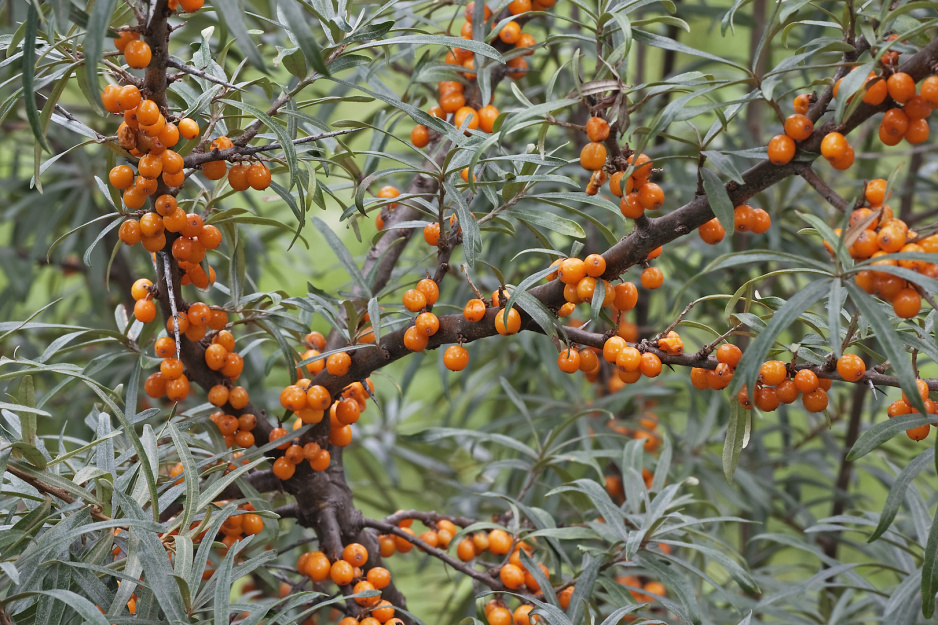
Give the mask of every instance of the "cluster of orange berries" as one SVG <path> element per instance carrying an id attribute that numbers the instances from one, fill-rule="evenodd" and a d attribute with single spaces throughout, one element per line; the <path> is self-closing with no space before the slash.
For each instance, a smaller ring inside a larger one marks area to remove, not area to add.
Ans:
<path id="1" fill-rule="evenodd" d="M 617 582 L 627 587 L 630 593 L 637 602 L 652 602 L 659 598 L 663 598 L 667 596 L 665 585 L 658 581 L 645 578 L 643 582 L 643 577 L 632 575 L 624 575 L 615 577 Z M 669 546 L 664 544 L 659 544 L 660 548 L 668 554 L 670 551 Z"/>
<path id="2" fill-rule="evenodd" d="M 754 405 L 764 412 L 774 411 L 782 404 L 792 404 L 801 393 L 803 406 L 810 412 L 823 412 L 828 406 L 828 391 L 832 385 L 831 379 L 819 378 L 811 369 L 803 369 L 795 373 L 783 361 L 773 360 L 762 363 L 757 382 L 754 400 L 749 397 L 747 388 L 743 388 L 737 395 L 737 400 L 744 409 L 751 409 Z M 691 369 L 691 381 L 695 388 L 721 390 L 729 386 L 742 353 L 736 345 L 724 344 L 717 349 L 716 358 L 719 364 L 714 370 L 695 368 Z M 838 362 L 838 370 L 843 378 L 850 381 L 858 381 L 865 372 L 865 365 L 857 355 L 845 354 Z"/>
<path id="3" fill-rule="evenodd" d="M 532 604 L 522 603 L 512 612 L 503 598 L 499 597 L 488 601 L 483 608 L 488 625 L 532 625 L 539 622 L 539 616 L 529 614 L 535 609 Z M 573 587 L 568 587 L 560 592 L 557 597 L 562 609 L 566 610 L 573 592 Z"/>
<path id="4" fill-rule="evenodd" d="M 433 548 L 448 549 L 453 538 L 458 532 L 457 527 L 451 521 L 443 519 L 427 525 L 428 529 L 418 536 L 412 528 L 413 519 L 404 519 L 397 524 L 405 534 L 419 538 Z M 414 544 L 401 536 L 389 534 L 383 534 L 378 536 L 381 558 L 388 558 L 397 553 L 408 553 L 414 548 Z"/>
<path id="5" fill-rule="evenodd" d="M 248 503 L 238 507 L 245 512 L 239 514 L 235 514 L 227 518 L 222 525 L 220 531 L 223 536 L 220 542 L 225 546 L 220 551 L 222 556 L 226 555 L 229 548 L 246 536 L 255 535 L 261 533 L 264 528 L 264 521 L 262 517 L 254 512 L 255 510 L 252 504 Z"/>
<path id="6" fill-rule="evenodd" d="M 305 552 L 299 557 L 296 568 L 299 573 L 308 577 L 314 582 L 319 583 L 329 579 L 339 586 L 352 586 L 352 592 L 356 594 L 383 589 L 391 583 L 390 571 L 382 567 L 372 567 L 365 573 L 362 569 L 368 560 L 368 551 L 362 544 L 352 543 L 344 547 L 341 558 L 332 563 L 323 551 Z M 401 620 L 394 617 L 395 611 L 391 603 L 378 595 L 355 598 L 355 602 L 364 608 L 370 608 L 369 616 L 361 620 L 350 616 L 340 620 L 340 625 L 377 625 L 383 623 L 394 625 L 403 624 Z"/>
<path id="7" fill-rule="evenodd" d="M 905 72 L 894 72 L 889 75 L 877 75 L 871 72 L 861 91 L 863 103 L 878 107 L 890 97 L 896 105 L 885 112 L 880 124 L 878 132 L 881 143 L 890 146 L 897 145 L 903 138 L 909 143 L 914 145 L 922 143 L 930 137 L 927 119 L 933 108 L 938 107 L 938 76 L 925 77 L 917 94 L 915 80 Z M 784 165 L 792 160 L 796 151 L 796 142 L 804 141 L 812 135 L 814 128 L 813 123 L 806 115 L 811 103 L 811 95 L 801 94 L 794 99 L 795 113 L 785 119 L 784 134 L 777 135 L 770 140 L 768 147 L 768 156 L 771 162 L 777 165 Z M 851 167 L 855 158 L 854 150 L 842 133 L 832 132 L 825 135 L 820 145 L 821 154 L 836 169 L 843 170 Z M 841 79 L 834 84 L 833 95 L 838 95 Z"/>
<path id="8" fill-rule="evenodd" d="M 918 239 L 918 233 L 909 229 L 905 221 L 893 217 L 893 210 L 885 203 L 887 182 L 881 178 L 867 182 L 865 189 L 865 198 L 870 207 L 858 208 L 850 216 L 850 226 L 864 227 L 847 251 L 856 260 L 876 259 L 891 253 L 938 253 L 938 234 Z M 887 272 L 874 270 L 864 270 L 856 273 L 855 282 L 868 293 L 876 294 L 892 304 L 897 317 L 909 319 L 917 316 L 921 310 L 922 298 L 916 287 L 905 279 Z M 920 260 L 904 260 L 882 259 L 873 261 L 873 265 L 884 266 L 897 266 L 917 272 L 932 278 L 938 277 L 938 265 Z M 824 243 L 829 252 L 833 253 L 831 245 Z M 840 237 L 842 230 L 838 228 L 834 232 Z"/>
<path id="9" fill-rule="evenodd" d="M 903 392 L 900 400 L 894 402 L 887 408 L 887 417 L 892 418 L 900 415 L 918 412 L 911 404 L 907 395 Z M 934 415 L 938 415 L 938 403 L 929 399 L 929 389 L 927 383 L 923 380 L 917 378 L 916 383 L 917 391 L 925 406 L 927 414 Z M 914 441 L 920 441 L 927 437 L 931 428 L 930 424 L 925 424 L 920 426 L 912 428 L 906 431 L 907 436 Z M 938 423 L 933 423 L 936 427 L 938 427 Z"/>
<path id="10" fill-rule="evenodd" d="M 220 159 L 201 164 L 201 169 L 204 176 L 209 180 L 216 181 L 228 175 L 228 183 L 235 191 L 246 191 L 249 187 L 255 190 L 265 190 L 271 184 L 271 173 L 267 166 L 261 162 L 248 163 L 242 162 L 232 165 L 229 170 L 226 160 Z M 235 144 L 226 136 L 221 136 L 211 142 L 210 146 L 213 151 L 220 151 L 232 148 Z"/>
<path id="11" fill-rule="evenodd" d="M 166 119 L 159 107 L 153 100 L 143 99 L 140 90 L 134 85 L 107 85 L 102 94 L 102 103 L 109 113 L 123 115 L 123 120 L 117 130 L 118 144 L 133 156 L 139 158 L 138 167 L 139 176 L 135 179 L 131 168 L 125 165 L 112 168 L 109 177 L 112 186 L 123 191 L 124 204 L 133 211 L 143 206 L 147 197 L 156 191 L 158 177 L 169 187 L 180 187 L 185 179 L 183 157 L 171 149 L 178 144 L 180 137 L 188 140 L 197 137 L 200 131 L 198 125 L 194 120 L 187 118 L 180 120 L 178 125 Z"/>
<path id="12" fill-rule="evenodd" d="M 887 95 L 897 105 L 886 111 L 881 121 L 878 132 L 880 140 L 884 145 L 895 146 L 904 138 L 911 145 L 921 144 L 929 138 L 929 128 L 927 119 L 933 108 L 938 107 L 938 75 L 924 78 L 918 94 L 915 81 L 909 74 L 902 72 L 891 73 L 888 77 L 871 72 L 863 88 L 863 102 L 876 106 L 886 101 Z M 834 86 L 835 98 L 839 90 L 840 80 Z"/>
<path id="13" fill-rule="evenodd" d="M 324 359 L 317 359 L 297 368 L 299 378 L 296 384 L 286 386 L 280 393 L 280 402 L 282 407 L 296 414 L 297 418 L 293 426 L 294 431 L 306 424 L 315 424 L 321 422 L 327 409 L 330 415 L 330 443 L 338 447 L 347 446 L 353 440 L 351 425 L 357 422 L 367 407 L 367 400 L 374 387 L 370 379 L 365 379 L 368 389 L 360 382 L 352 382 L 335 401 L 325 386 L 315 385 L 304 374 L 315 376 L 324 369 L 331 375 L 340 376 L 347 374 L 351 366 L 351 358 L 347 352 L 337 352 Z M 297 440 L 287 441 L 277 447 L 285 453 L 274 462 L 273 469 L 275 475 L 282 480 L 290 479 L 294 474 L 296 465 L 308 460 L 313 471 L 322 471 L 328 468 L 331 461 L 330 452 L 314 442 L 299 445 Z M 302 360 L 309 360 L 320 355 L 325 346 L 325 338 L 320 332 L 310 332 L 305 338 L 305 343 L 309 348 L 302 355 Z M 269 439 L 273 441 L 289 436 L 287 430 L 281 426 L 272 430 Z"/>
<path id="14" fill-rule="evenodd" d="M 243 361 L 240 355 L 234 352 L 234 339 L 230 332 L 223 329 L 228 324 L 228 314 L 224 311 L 199 302 L 189 305 L 187 312 L 180 312 L 177 317 L 180 335 L 185 335 L 190 341 L 200 341 L 210 329 L 217 331 L 210 346 L 206 349 L 205 356 L 207 365 L 214 370 L 219 370 L 230 379 L 237 379 L 243 368 Z M 183 365 L 178 356 L 173 319 L 168 319 L 167 324 L 167 335 L 157 339 L 154 346 L 155 354 L 163 360 L 160 366 L 160 371 L 149 376 L 144 383 L 144 389 L 148 396 L 155 399 L 166 396 L 173 401 L 183 401 L 189 394 L 189 381 L 183 370 Z M 150 281 L 143 279 L 137 283 Z"/>
<path id="15" fill-rule="evenodd" d="M 491 103 L 476 109 L 468 103 L 465 94 L 465 85 L 458 81 L 439 81 L 438 86 L 438 105 L 429 108 L 428 115 L 446 121 L 452 115 L 451 122 L 457 127 L 465 127 L 465 132 L 478 129 L 488 133 L 493 132 L 494 124 L 500 112 Z M 508 76 L 517 79 L 523 78 L 528 68 L 525 56 L 532 54 L 536 42 L 533 36 L 523 32 L 521 27 L 516 21 L 508 21 L 497 34 L 502 42 L 526 50 L 520 55 L 507 60 Z M 476 80 L 474 52 L 466 49 L 456 48 L 446 54 L 444 62 L 449 65 L 461 66 L 463 76 L 470 81 Z M 533 10 L 545 10 L 555 4 L 556 0 L 513 0 L 507 7 L 510 14 L 518 16 Z M 420 148 L 426 147 L 431 142 L 431 132 L 425 125 L 417 124 L 411 132 L 411 141 L 414 146 Z M 465 9 L 466 22 L 461 27 L 461 38 L 468 40 L 473 40 L 474 2 L 470 2 Z M 483 6 L 484 21 L 488 23 L 492 16 L 491 8 Z M 468 171 L 464 171 L 464 180 L 468 181 Z"/>

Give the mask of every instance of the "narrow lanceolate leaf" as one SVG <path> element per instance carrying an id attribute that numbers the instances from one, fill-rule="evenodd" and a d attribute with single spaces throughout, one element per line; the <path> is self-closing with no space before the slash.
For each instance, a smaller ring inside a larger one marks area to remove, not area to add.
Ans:
<path id="1" fill-rule="evenodd" d="M 929 466 L 935 457 L 935 447 L 930 447 L 911 461 L 900 473 L 892 484 L 881 514 L 879 523 L 867 542 L 873 542 L 883 534 L 891 525 L 905 496 L 908 486 L 921 470 Z"/>
<path id="2" fill-rule="evenodd" d="M 462 48 L 484 57 L 492 59 L 499 63 L 505 62 L 501 54 L 493 47 L 480 41 L 468 40 L 456 37 L 429 35 L 404 35 L 370 42 L 362 45 L 354 50 L 383 46 L 397 46 L 407 44 L 442 46 L 453 48 Z"/>
<path id="3" fill-rule="evenodd" d="M 898 434 L 902 433 L 909 429 L 931 423 L 935 419 L 925 414 L 913 413 L 898 416 L 875 424 L 862 433 L 847 456 L 847 461 L 853 461 L 864 456 L 880 446 Z"/>
<path id="4" fill-rule="evenodd" d="M 750 412 L 742 409 L 738 402 L 730 398 L 730 415 L 723 449 L 722 460 L 724 474 L 728 482 L 732 484 L 736 467 L 751 425 Z"/>
<path id="5" fill-rule="evenodd" d="M 758 371 L 775 341 L 782 332 L 791 327 L 794 322 L 812 305 L 828 292 L 831 280 L 827 279 L 822 279 L 811 283 L 791 298 L 783 307 L 776 311 L 767 326 L 756 338 L 745 351 L 737 369 L 730 391 L 735 394 L 744 384 L 749 391 L 750 397 L 754 397 L 754 386 Z"/>
<path id="6" fill-rule="evenodd" d="M 727 193 L 725 188 L 718 175 L 714 172 L 705 168 L 701 168 L 700 172 L 703 179 L 703 185 L 710 205 L 713 212 L 726 232 L 732 232 L 734 229 L 734 206 Z"/>
<path id="7" fill-rule="evenodd" d="M 213 8 L 218 12 L 238 42 L 240 51 L 244 53 L 255 67 L 259 69 L 265 69 L 265 65 L 262 57 L 250 35 L 243 21 L 243 8 L 240 2 L 228 1 L 216 3 Z"/>
<path id="8" fill-rule="evenodd" d="M 28 121 L 35 137 L 44 150 L 51 153 L 51 149 L 46 141 L 39 118 L 39 111 L 35 102 L 34 84 L 35 70 L 35 50 L 38 27 L 38 12 L 34 3 L 30 2 L 27 16 L 25 37 L 23 41 L 23 54 L 22 61 L 23 69 L 22 78 L 25 108 Z"/>
<path id="9" fill-rule="evenodd" d="M 167 426 L 176 449 L 177 454 L 183 466 L 182 478 L 186 485 L 184 501 L 182 528 L 188 528 L 194 516 L 198 511 L 196 507 L 199 499 L 199 474 L 189 448 L 178 429 L 171 423 Z"/>
<path id="10" fill-rule="evenodd" d="M 349 251 L 338 237 L 327 224 L 317 217 L 311 217 L 314 226 L 323 236 L 330 247 L 336 255 L 339 261 L 348 273 L 355 281 L 364 294 L 371 295 L 371 291 L 361 271 L 354 261 Z"/>
<path id="11" fill-rule="evenodd" d="M 921 587 L 922 597 L 922 613 L 924 617 L 930 619 L 934 613 L 936 590 L 938 586 L 938 567 L 936 567 L 936 556 L 938 556 L 938 514 L 936 514 L 932 522 L 923 556 Z"/>
<path id="12" fill-rule="evenodd" d="M 296 37 L 296 41 L 309 66 L 322 75 L 328 75 L 328 69 L 325 64 L 319 44 L 313 35 L 313 30 L 304 15 L 297 0 L 281 0 L 279 5 L 289 22 L 288 26 Z"/>
<path id="13" fill-rule="evenodd" d="M 96 0 L 92 7 L 87 26 L 83 49 L 85 65 L 84 74 L 86 89 L 86 94 L 93 98 L 92 104 L 102 113 L 104 109 L 100 99 L 99 78 L 97 68 L 103 52 L 103 46 L 109 25 L 117 0 Z M 33 93 L 30 89 L 25 93 Z"/>
<path id="14" fill-rule="evenodd" d="M 846 286 L 852 300 L 860 313 L 873 330 L 875 335 L 897 376 L 901 387 L 911 401 L 913 406 L 919 413 L 923 414 L 927 413 L 922 399 L 918 393 L 916 385 L 916 376 L 909 356 L 906 352 L 901 333 L 897 332 L 889 318 L 880 306 L 864 291 L 857 286 L 853 281 L 847 281 Z"/>

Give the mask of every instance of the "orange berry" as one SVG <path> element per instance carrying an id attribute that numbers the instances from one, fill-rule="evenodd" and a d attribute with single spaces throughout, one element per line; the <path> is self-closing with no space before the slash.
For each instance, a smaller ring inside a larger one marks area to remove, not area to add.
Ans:
<path id="1" fill-rule="evenodd" d="M 796 113 L 801 114 L 805 114 L 809 110 L 810 104 L 810 94 L 800 94 L 794 98 L 793 107 Z"/>
<path id="2" fill-rule="evenodd" d="M 861 379 L 866 371 L 866 367 L 864 362 L 860 356 L 853 354 L 843 354 L 837 362 L 837 371 L 844 380 L 851 382 L 855 382 Z"/>
<path id="3" fill-rule="evenodd" d="M 142 69 L 148 66 L 152 57 L 151 49 L 147 43 L 139 40 L 135 40 L 128 43 L 123 51 L 125 60 L 130 67 L 136 69 Z"/>
<path id="4" fill-rule="evenodd" d="M 606 140 L 610 133 L 610 126 L 603 118 L 595 116 L 587 120 L 586 128 L 586 132 L 590 141 L 593 142 L 601 142 Z"/>
<path id="5" fill-rule="evenodd" d="M 649 352 L 642 354 L 639 370 L 644 377 L 655 377 L 660 374 L 662 368 L 662 364 L 658 356 Z"/>
<path id="6" fill-rule="evenodd" d="M 294 474 L 296 469 L 294 464 L 293 464 L 285 457 L 280 457 L 274 461 L 272 469 L 275 476 L 282 480 L 289 480 Z"/>
<path id="7" fill-rule="evenodd" d="M 497 332 L 502 335 L 513 334 L 519 332 L 521 325 L 521 319 L 519 313 L 513 307 L 506 310 L 499 310 L 496 315 L 494 324 Z"/>
<path id="8" fill-rule="evenodd" d="M 793 380 L 794 386 L 799 392 L 807 394 L 819 389 L 819 380 L 816 374 L 812 371 L 808 369 L 802 369 L 796 373 Z"/>
<path id="9" fill-rule="evenodd" d="M 439 244 L 440 234 L 440 224 L 436 222 L 428 224 L 424 227 L 423 234 L 425 241 L 430 245 L 435 247 Z"/>
<path id="10" fill-rule="evenodd" d="M 820 148 L 822 156 L 829 161 L 833 161 L 841 158 L 847 153 L 848 144 L 843 134 L 836 132 L 830 132 L 822 140 Z"/>
<path id="11" fill-rule="evenodd" d="M 642 206 L 647 210 L 655 210 L 659 208 L 664 204 L 665 196 L 663 189 L 655 183 L 646 183 L 639 188 L 638 193 L 638 199 Z"/>
<path id="12" fill-rule="evenodd" d="M 351 364 L 351 358 L 349 354 L 345 352 L 339 352 L 329 356 L 326 361 L 326 370 L 331 374 L 337 376 L 345 375 L 349 371 Z"/>
<path id="13" fill-rule="evenodd" d="M 531 0 L 513 0 L 508 6 L 509 12 L 513 15 L 518 15 L 526 12 L 531 10 Z"/>
<path id="14" fill-rule="evenodd" d="M 787 118 L 784 123 L 785 134 L 796 141 L 803 141 L 810 137 L 813 132 L 814 126 L 812 121 L 804 115 L 795 113 Z"/>
<path id="15" fill-rule="evenodd" d="M 700 238 L 707 244 L 714 245 L 722 241 L 725 236 L 725 230 L 716 217 L 715 217 L 698 228 Z"/>
<path id="16" fill-rule="evenodd" d="M 271 174 L 267 166 L 262 163 L 257 162 L 250 166 L 246 174 L 247 180 L 252 189 L 257 190 L 264 190 L 268 188 L 271 182 Z"/>
<path id="17" fill-rule="evenodd" d="M 826 409 L 828 402 L 828 397 L 826 391 L 820 388 L 812 392 L 802 395 L 802 401 L 805 408 L 810 412 L 821 412 Z"/>
<path id="18" fill-rule="evenodd" d="M 887 79 L 887 87 L 889 96 L 899 104 L 903 104 L 915 95 L 916 88 L 914 79 L 909 74 L 902 72 L 896 72 Z"/>
<path id="19" fill-rule="evenodd" d="M 480 321 L 484 318 L 486 310 L 486 305 L 484 301 L 480 299 L 472 299 L 464 306 L 463 315 L 465 319 L 471 322 L 476 322 Z"/>
<path id="20" fill-rule="evenodd" d="M 784 362 L 776 360 L 765 362 L 760 368 L 759 381 L 764 384 L 770 386 L 776 386 L 788 378 L 788 371 Z"/>
<path id="21" fill-rule="evenodd" d="M 457 345 L 451 345 L 445 350 L 443 359 L 445 367 L 452 371 L 462 371 L 468 364 L 469 356 L 467 350 L 461 346 Z"/>
<path id="22" fill-rule="evenodd" d="M 794 139 L 786 134 L 775 135 L 769 142 L 768 147 L 768 157 L 771 163 L 781 166 L 790 162 L 793 158 L 796 152 L 796 148 Z"/>
<path id="23" fill-rule="evenodd" d="M 644 288 L 651 290 L 659 288 L 663 283 L 664 276 L 662 270 L 656 267 L 649 267 L 644 269 L 640 278 L 641 283 Z"/>
<path id="24" fill-rule="evenodd" d="M 580 164 L 585 170 L 592 171 L 600 170 L 605 164 L 607 156 L 607 149 L 602 143 L 592 142 L 586 145 L 581 151 L 580 158 Z"/>

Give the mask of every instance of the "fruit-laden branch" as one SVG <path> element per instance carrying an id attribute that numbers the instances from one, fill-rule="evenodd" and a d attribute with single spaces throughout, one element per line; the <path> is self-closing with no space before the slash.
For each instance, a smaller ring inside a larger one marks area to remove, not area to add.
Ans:
<path id="1" fill-rule="evenodd" d="M 487 573 L 480 572 L 471 565 L 452 557 L 445 551 L 430 545 L 419 537 L 404 531 L 398 525 L 366 518 L 365 525 L 386 534 L 390 534 L 408 541 L 424 552 L 442 561 L 457 570 L 497 591 L 504 591 L 508 590 L 500 581 Z"/>
<path id="2" fill-rule="evenodd" d="M 191 168 L 207 162 L 233 159 L 240 156 L 249 156 L 261 152 L 281 149 L 282 145 L 278 141 L 268 144 L 253 146 L 243 146 L 237 145 L 223 150 L 215 149 L 206 152 L 196 153 L 191 153 L 184 158 L 184 167 Z M 294 145 L 298 145 L 333 137 L 349 134 L 362 130 L 362 128 L 348 128 L 300 138 L 290 141 Z"/>
<path id="3" fill-rule="evenodd" d="M 603 278 L 613 280 L 630 267 L 644 261 L 653 250 L 691 232 L 714 217 L 707 195 L 701 195 L 668 214 L 658 218 L 640 217 L 633 232 L 603 254 L 607 268 Z M 743 185 L 731 181 L 724 186 L 734 205 L 740 205 L 760 192 L 797 173 L 818 156 L 821 141 L 827 133 L 835 131 L 847 133 L 886 107 L 862 104 L 842 125 L 828 122 L 815 130 L 812 136 L 801 144 L 801 159 L 782 166 L 775 165 L 766 160 L 755 165 L 743 174 Z M 311 383 L 324 386 L 334 395 L 353 382 L 363 380 L 376 370 L 412 353 L 403 345 L 405 327 L 382 337 L 379 344 L 349 352 L 353 363 L 347 375 L 337 377 L 322 371 Z M 454 343 L 465 343 L 495 335 L 494 319 L 498 309 L 490 308 L 480 322 L 469 322 L 460 314 L 441 316 L 439 330 L 429 338 L 428 350 Z M 938 39 L 911 57 L 900 69 L 920 81 L 930 70 L 930 64 L 938 60 Z M 563 286 L 558 280 L 529 290 L 530 294 L 554 311 L 564 304 Z M 694 356 L 662 357 L 662 363 L 704 367 Z M 896 378 L 868 372 L 873 383 L 891 386 L 899 386 Z M 539 327 L 529 319 L 522 325 L 525 329 L 540 331 Z M 821 371 L 818 376 L 833 378 L 831 371 Z M 938 390 L 938 379 L 928 383 Z"/>

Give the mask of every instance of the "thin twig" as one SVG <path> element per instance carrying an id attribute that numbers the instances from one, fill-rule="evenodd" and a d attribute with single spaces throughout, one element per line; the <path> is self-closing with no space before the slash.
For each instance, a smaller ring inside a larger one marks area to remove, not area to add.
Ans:
<path id="1" fill-rule="evenodd" d="M 796 169 L 797 173 L 831 205 L 841 212 L 846 212 L 849 207 L 849 203 L 832 189 L 824 180 L 820 178 L 810 165 L 801 166 Z"/>
<path id="2" fill-rule="evenodd" d="M 53 496 L 69 504 L 79 501 L 64 490 L 57 487 L 46 484 L 13 466 L 7 465 L 5 470 L 40 491 Z M 110 516 L 104 515 L 96 505 L 86 503 L 92 517 L 100 521 L 109 521 L 113 520 Z"/>
<path id="3" fill-rule="evenodd" d="M 235 85 L 234 85 L 196 68 L 190 66 L 170 56 L 166 64 L 180 70 L 181 72 L 195 76 L 223 86 L 229 89 L 239 91 L 243 90 Z M 170 75 L 169 77 L 170 83 L 179 79 L 175 76 Z"/>
<path id="4" fill-rule="evenodd" d="M 228 160 L 238 156 L 249 156 L 261 152 L 282 149 L 281 143 L 273 141 L 273 143 L 255 146 L 241 146 L 237 145 L 223 150 L 216 149 L 199 153 L 192 153 L 184 158 L 184 167 L 193 167 L 211 161 Z M 299 138 L 290 142 L 294 145 L 298 145 L 333 137 L 348 134 L 362 130 L 364 128 L 350 128 Z"/>

